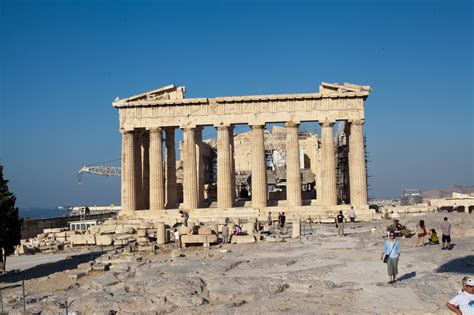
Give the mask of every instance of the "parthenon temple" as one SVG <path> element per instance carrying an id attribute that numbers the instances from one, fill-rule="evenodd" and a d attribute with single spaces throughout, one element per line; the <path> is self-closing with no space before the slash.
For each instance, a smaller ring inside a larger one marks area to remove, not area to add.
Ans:
<path id="1" fill-rule="evenodd" d="M 210 98 L 184 98 L 185 87 L 168 86 L 123 99 L 116 98 L 112 105 L 119 110 L 122 150 L 121 214 L 125 216 L 163 218 L 176 215 L 179 209 L 185 209 L 193 217 L 206 219 L 229 217 L 262 218 L 270 212 L 285 211 L 289 216 L 314 219 L 330 217 L 340 210 L 347 210 L 352 206 L 356 209 L 358 218 L 368 220 L 373 218 L 373 213 L 368 206 L 365 144 L 364 139 L 364 102 L 372 90 L 369 86 L 322 82 L 318 93 L 284 94 L 220 97 Z M 284 200 L 271 202 L 266 141 L 268 134 L 266 127 L 274 123 L 284 124 L 284 149 L 280 154 L 284 159 Z M 247 200 L 240 199 L 237 178 L 242 172 L 236 168 L 236 147 L 234 133 L 235 126 L 244 124 L 250 127 L 246 158 L 250 168 Z M 312 157 L 318 156 L 317 164 L 312 163 L 311 168 L 316 180 L 314 185 L 305 186 L 304 175 L 305 161 L 302 155 L 300 124 L 307 122 L 319 123 L 321 134 L 317 145 L 303 146 L 306 154 Z M 338 192 L 337 163 L 337 142 L 335 138 L 334 125 L 344 123 L 347 142 L 347 191 L 342 199 Z M 203 138 L 203 127 L 214 127 L 218 133 L 215 143 L 215 166 L 209 166 L 209 157 L 205 158 L 205 153 L 209 145 Z M 178 165 L 175 134 L 178 127 L 183 131 L 183 138 Z M 216 203 L 209 199 L 209 189 L 212 185 L 217 191 Z M 210 185 L 209 174 L 212 167 L 216 168 L 215 182 Z M 182 166 L 182 187 L 176 171 Z M 307 189 L 314 190 L 313 198 L 303 192 Z"/>

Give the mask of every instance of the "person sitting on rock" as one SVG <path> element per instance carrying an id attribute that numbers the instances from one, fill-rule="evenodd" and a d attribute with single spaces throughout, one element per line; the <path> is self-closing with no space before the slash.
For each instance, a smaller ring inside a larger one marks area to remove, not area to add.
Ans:
<path id="1" fill-rule="evenodd" d="M 437 233 L 435 229 L 431 229 L 430 234 L 429 240 L 429 244 L 439 244 L 439 239 L 437 235 Z"/>
<path id="2" fill-rule="evenodd" d="M 241 227 L 239 225 L 235 225 L 234 230 L 234 235 L 241 235 L 242 231 Z"/>

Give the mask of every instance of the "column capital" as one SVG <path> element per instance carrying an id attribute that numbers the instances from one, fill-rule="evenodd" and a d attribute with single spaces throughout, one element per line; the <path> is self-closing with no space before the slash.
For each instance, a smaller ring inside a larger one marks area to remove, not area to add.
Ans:
<path id="1" fill-rule="evenodd" d="M 265 125 L 257 124 L 253 125 L 251 125 L 249 126 L 253 129 L 262 129 L 266 126 Z"/>
<path id="2" fill-rule="evenodd" d="M 358 125 L 363 125 L 365 122 L 365 120 L 363 119 L 353 119 L 349 120 L 350 125 L 351 124 Z"/>
<path id="3" fill-rule="evenodd" d="M 229 127 L 231 126 L 227 125 L 220 125 L 215 127 L 219 130 L 229 130 Z"/>
<path id="4" fill-rule="evenodd" d="M 321 122 L 318 123 L 322 126 L 321 127 L 327 128 L 328 127 L 333 127 L 335 123 L 335 121 L 331 121 L 327 119 L 325 121 Z"/>
<path id="5" fill-rule="evenodd" d="M 147 128 L 147 130 L 151 133 L 155 133 L 162 132 L 163 128 L 162 130 L 162 127 L 154 127 L 152 128 Z"/>
<path id="6" fill-rule="evenodd" d="M 292 121 L 287 121 L 289 122 L 285 122 L 285 127 L 298 127 L 300 124 L 296 122 Z"/>
<path id="7" fill-rule="evenodd" d="M 121 134 L 129 133 L 133 133 L 134 131 L 134 129 L 127 129 L 121 128 L 120 131 Z"/>

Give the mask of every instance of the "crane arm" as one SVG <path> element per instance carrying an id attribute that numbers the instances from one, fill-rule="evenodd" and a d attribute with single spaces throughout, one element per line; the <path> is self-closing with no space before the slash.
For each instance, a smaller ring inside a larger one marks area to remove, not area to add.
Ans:
<path id="1" fill-rule="evenodd" d="M 78 182 L 80 185 L 82 175 L 83 173 L 87 173 L 100 175 L 111 176 L 121 176 L 121 168 L 119 167 L 99 166 L 88 166 L 86 165 L 81 168 L 78 172 Z"/>

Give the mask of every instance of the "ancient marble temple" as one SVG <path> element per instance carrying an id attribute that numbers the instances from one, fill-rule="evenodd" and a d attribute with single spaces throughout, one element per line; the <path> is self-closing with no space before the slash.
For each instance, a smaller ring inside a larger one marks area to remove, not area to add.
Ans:
<path id="1" fill-rule="evenodd" d="M 233 96 L 210 98 L 184 98 L 185 88 L 172 85 L 122 99 L 117 98 L 113 104 L 119 111 L 122 140 L 122 176 L 121 191 L 122 211 L 123 215 L 165 215 L 180 207 L 199 216 L 214 217 L 245 215 L 251 217 L 258 217 L 269 211 L 282 211 L 302 217 L 316 217 L 355 207 L 360 218 L 364 217 L 368 219 L 373 215 L 367 204 L 367 185 L 364 140 L 364 102 L 371 91 L 371 87 L 346 83 L 342 84 L 322 82 L 317 93 Z M 283 123 L 287 129 L 286 148 L 286 204 L 273 208 L 268 204 L 266 170 L 264 146 L 264 128 L 267 123 Z M 302 200 L 299 149 L 298 128 L 301 122 L 318 122 L 321 127 L 320 169 L 319 173 L 321 185 L 317 200 L 307 202 Z M 251 201 L 243 207 L 235 207 L 235 172 L 233 130 L 235 124 L 247 124 L 252 131 L 251 150 Z M 217 131 L 217 207 L 202 208 L 204 193 L 203 159 L 200 153 L 202 146 L 202 130 L 205 125 L 215 127 Z M 338 121 L 344 121 L 349 124 L 349 164 L 350 204 L 337 205 L 335 146 L 333 125 Z M 185 135 L 181 159 L 184 165 L 182 205 L 178 204 L 176 173 L 175 132 L 179 127 Z"/>

